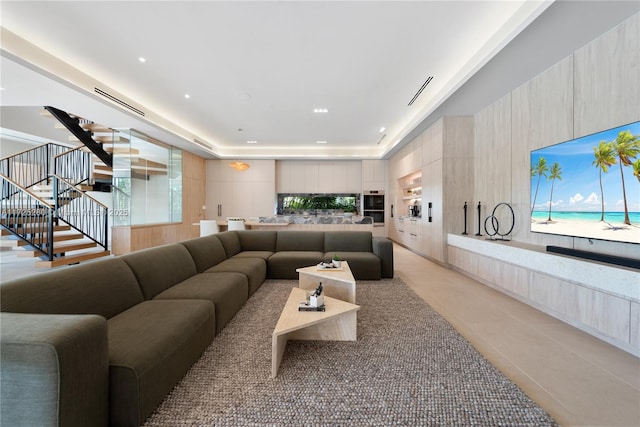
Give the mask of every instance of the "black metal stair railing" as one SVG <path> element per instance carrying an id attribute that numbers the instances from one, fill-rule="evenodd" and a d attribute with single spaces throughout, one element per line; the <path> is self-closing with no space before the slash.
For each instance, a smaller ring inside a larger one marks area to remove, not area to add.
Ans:
<path id="1" fill-rule="evenodd" d="M 12 180 L 20 186 L 24 188 L 29 188 L 35 185 L 43 183 L 47 183 L 50 176 L 55 173 L 53 158 L 70 150 L 70 147 L 52 143 L 47 143 L 2 159 L 0 161 L 0 174 Z"/>
<path id="2" fill-rule="evenodd" d="M 54 208 L 3 174 L 0 174 L 1 183 L 0 206 L 0 225 L 14 235 L 30 244 L 34 248 L 47 256 L 49 260 L 53 260 L 53 246 L 49 242 L 53 242 Z"/>
<path id="3" fill-rule="evenodd" d="M 91 154 L 82 150 L 82 146 L 69 150 L 57 155 L 53 159 L 53 174 L 63 178 L 74 185 L 90 184 L 92 164 Z"/>
<path id="4" fill-rule="evenodd" d="M 70 182 L 59 176 L 53 176 L 54 197 L 55 203 L 54 209 L 56 218 L 82 233 L 88 238 L 104 248 L 106 251 L 108 248 L 108 218 L 109 212 L 108 207 L 92 197 L 86 194 L 79 188 L 75 186 Z"/>

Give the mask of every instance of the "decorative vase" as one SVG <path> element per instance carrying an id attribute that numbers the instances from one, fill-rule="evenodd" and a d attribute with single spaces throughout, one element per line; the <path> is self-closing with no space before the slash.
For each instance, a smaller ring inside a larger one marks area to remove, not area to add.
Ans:
<path id="1" fill-rule="evenodd" d="M 335 268 L 341 268 L 341 260 L 332 260 L 332 262 Z"/>

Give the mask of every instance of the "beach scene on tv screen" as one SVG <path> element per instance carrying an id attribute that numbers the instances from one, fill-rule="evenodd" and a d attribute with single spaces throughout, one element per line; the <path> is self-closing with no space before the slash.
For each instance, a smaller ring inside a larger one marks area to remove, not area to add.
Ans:
<path id="1" fill-rule="evenodd" d="M 531 231 L 537 232 L 640 244 L 640 122 L 636 122 L 537 150 L 531 152 Z"/>

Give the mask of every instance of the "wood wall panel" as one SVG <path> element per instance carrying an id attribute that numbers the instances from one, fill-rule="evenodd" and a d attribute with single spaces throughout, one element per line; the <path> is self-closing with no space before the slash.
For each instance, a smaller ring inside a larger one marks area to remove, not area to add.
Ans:
<path id="1" fill-rule="evenodd" d="M 579 137 L 640 120 L 640 14 L 636 14 L 621 24 L 576 52 L 574 56 L 575 80 L 575 93 L 574 97 L 575 111 L 575 126 L 574 137 Z M 577 249 L 629 257 L 638 258 L 638 246 L 613 242 L 582 239 L 575 239 L 573 246 Z"/>
<path id="2" fill-rule="evenodd" d="M 464 203 L 473 204 L 474 172 L 474 117 L 444 117 L 445 122 L 443 139 L 444 143 L 440 144 L 444 157 L 442 176 L 442 187 L 446 193 L 442 198 L 445 204 L 443 213 L 447 218 L 443 223 L 443 238 L 445 242 L 447 233 L 461 234 L 464 229 Z M 468 220 L 467 229 L 470 230 L 469 216 L 472 208 L 468 206 Z"/>
<path id="3" fill-rule="evenodd" d="M 470 224 L 474 224 L 472 230 L 477 231 L 478 220 L 476 206 L 479 200 L 482 204 L 481 222 L 490 214 L 496 204 L 502 202 L 511 202 L 511 95 L 507 95 L 475 115 L 474 144 L 474 156 L 475 160 L 474 175 L 474 200 L 469 209 Z"/>
<path id="4" fill-rule="evenodd" d="M 579 50 L 575 52 L 575 110 L 576 114 L 575 127 L 575 137 L 579 137 L 639 120 L 640 110 L 640 39 L 640 14 L 637 14 Z"/>
<path id="5" fill-rule="evenodd" d="M 568 57 L 512 92 L 512 119 L 511 130 L 512 134 L 511 169 L 512 192 L 511 203 L 517 218 L 512 238 L 518 241 L 559 245 L 565 245 L 571 242 L 563 237 L 550 239 L 546 236 L 530 232 L 531 189 L 530 164 L 530 151 L 573 139 L 573 58 Z M 541 203 L 547 195 L 539 193 L 537 203 Z"/>
<path id="6" fill-rule="evenodd" d="M 640 120 L 640 14 L 636 14 L 615 28 L 475 115 L 475 130 L 474 197 L 485 205 L 484 217 L 497 201 L 511 201 L 516 214 L 516 227 L 512 242 L 536 253 L 544 253 L 544 246 L 553 245 L 638 258 L 638 246 L 624 243 L 530 233 L 530 151 L 628 123 Z M 581 276 L 585 262 L 547 254 L 544 268 L 514 267 L 513 260 L 490 260 L 494 253 L 511 244 L 495 244 L 495 250 L 466 251 L 449 246 L 449 262 L 454 268 L 560 319 L 636 355 L 640 354 L 640 306 L 637 295 L 618 294 L 607 290 L 607 284 L 633 282 L 633 278 L 620 281 L 611 280 L 612 269 L 627 275 L 627 270 L 607 266 L 601 271 L 597 262 L 588 277 Z M 575 275 L 562 277 L 548 273 L 550 263 L 568 267 Z M 458 236 L 449 235 L 449 245 L 454 244 Z M 601 291 L 591 282 L 604 284 Z M 465 237 L 465 241 L 480 242 L 480 240 Z M 515 257 L 515 249 L 506 251 Z"/>

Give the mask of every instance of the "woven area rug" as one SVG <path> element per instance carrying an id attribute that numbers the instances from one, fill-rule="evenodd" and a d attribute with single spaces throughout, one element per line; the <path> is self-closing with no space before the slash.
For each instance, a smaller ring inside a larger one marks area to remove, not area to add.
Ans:
<path id="1" fill-rule="evenodd" d="M 354 342 L 315 342 L 289 341 L 277 377 L 271 378 L 271 334 L 290 291 L 297 281 L 266 281 L 213 342 L 200 359 L 147 421 L 145 426 L 290 426 L 313 425 L 350 426 L 555 426 L 555 421 L 485 359 L 446 321 L 399 279 L 357 283 L 358 320 L 358 340 Z"/>

